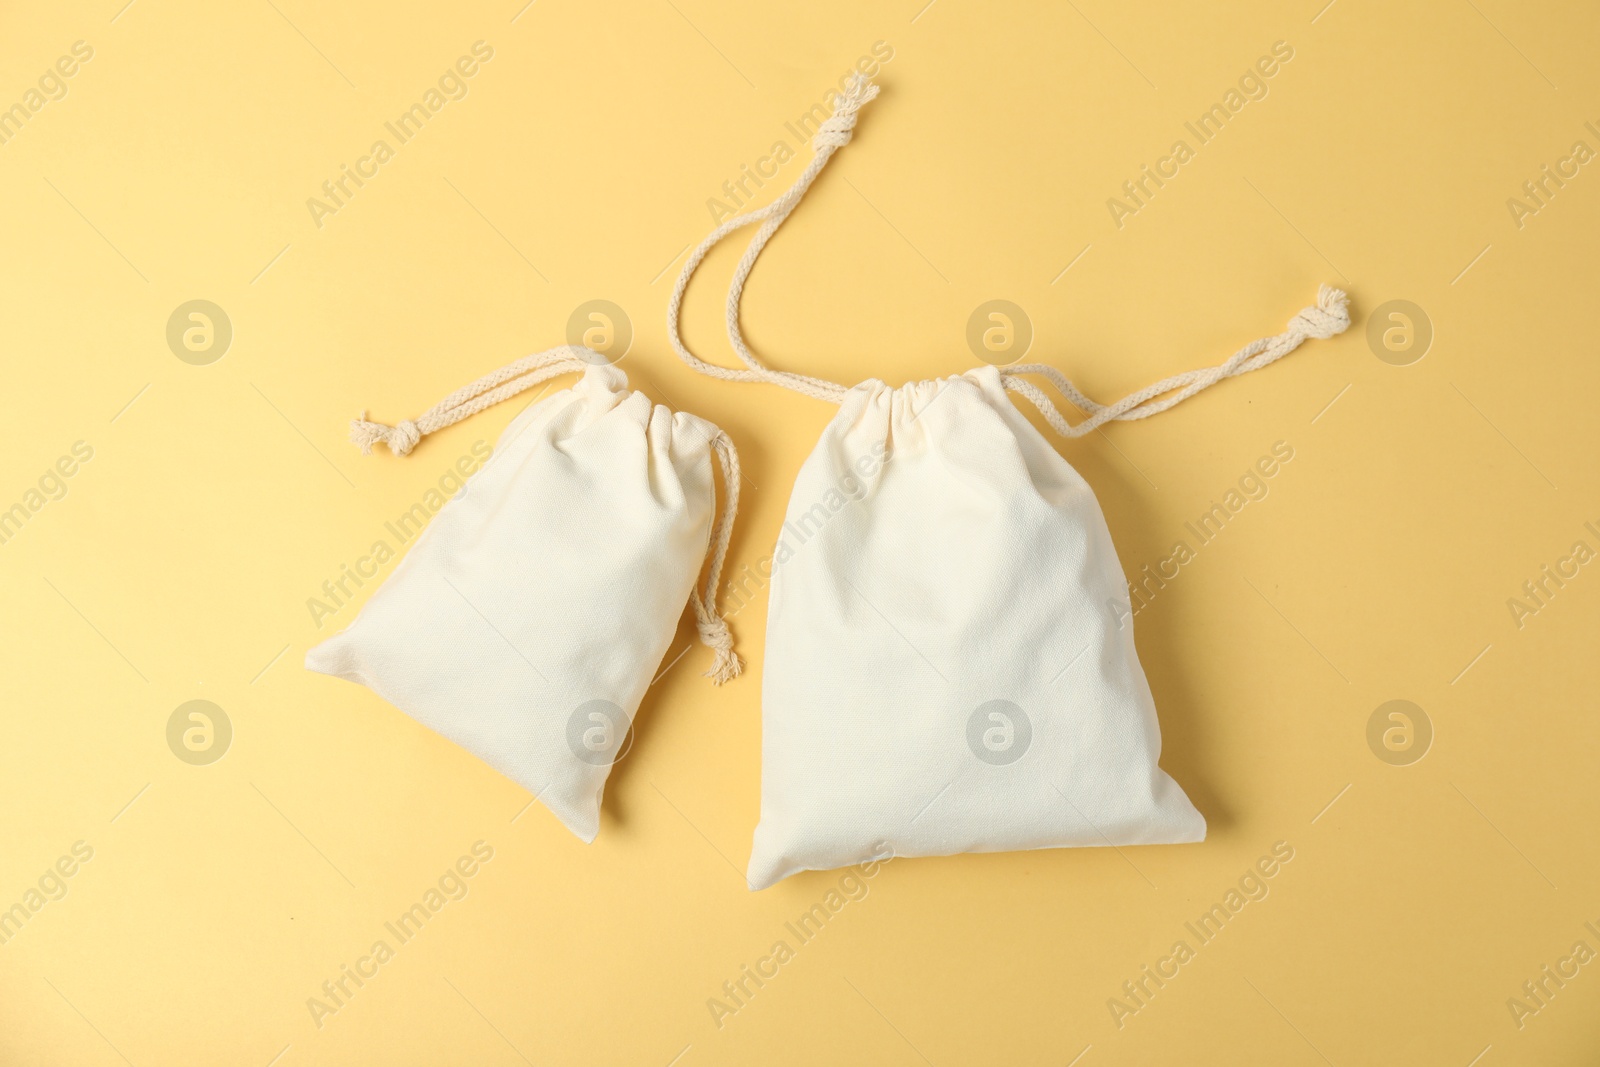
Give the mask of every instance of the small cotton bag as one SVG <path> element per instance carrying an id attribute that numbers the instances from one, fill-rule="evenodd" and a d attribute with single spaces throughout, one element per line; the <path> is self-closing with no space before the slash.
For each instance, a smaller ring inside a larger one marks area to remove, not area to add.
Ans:
<path id="1" fill-rule="evenodd" d="M 714 595 L 737 507 L 739 473 L 736 450 L 725 434 L 706 420 L 653 403 L 597 352 L 568 346 L 525 358 L 457 392 L 421 418 L 392 426 L 357 419 L 351 437 L 367 453 L 380 440 L 397 456 L 406 456 L 422 437 L 557 375 L 581 372 L 575 384 L 529 406 L 504 431 L 491 458 L 440 511 L 348 628 L 307 652 L 306 668 L 364 684 L 416 720 L 471 752 L 530 792 L 586 843 L 597 835 L 602 790 L 646 689 L 666 655 L 686 603 L 694 609 L 700 638 L 716 653 L 710 675 L 719 685 L 741 670 L 729 630 L 714 608 Z M 727 498 L 713 537 L 714 451 L 722 465 Z M 704 595 L 694 587 L 708 553 L 710 560 Z"/>
<path id="2" fill-rule="evenodd" d="M 857 78 L 813 139 L 816 156 L 791 189 L 769 206 L 726 221 L 690 255 L 669 308 L 669 330 L 679 356 L 699 371 L 726 380 L 772 382 L 840 406 L 799 473 L 773 559 L 764 669 L 761 810 L 748 869 L 749 886 L 757 890 L 803 870 L 837 868 L 878 858 L 1082 846 L 1195 842 L 1205 838 L 1205 820 L 1159 765 L 1160 728 L 1126 613 L 1127 584 L 1093 490 L 1011 402 L 1022 395 L 1065 437 L 1079 437 L 1111 420 L 1148 418 L 1220 380 L 1266 366 L 1311 337 L 1329 337 L 1348 327 L 1345 294 L 1328 288 L 1277 337 L 1252 342 L 1221 366 L 1174 376 L 1107 407 L 1094 403 L 1048 365 L 985 367 L 957 376 L 894 388 L 873 379 L 851 388 L 766 367 L 747 348 L 737 318 L 743 287 L 757 256 L 835 151 L 850 140 L 857 112 L 878 90 Z M 708 365 L 689 352 L 678 335 L 679 308 L 690 278 L 710 248 L 735 228 L 762 223 L 735 272 L 727 303 L 727 329 L 745 370 Z M 1044 377 L 1088 416 L 1071 425 L 1025 373 Z"/>

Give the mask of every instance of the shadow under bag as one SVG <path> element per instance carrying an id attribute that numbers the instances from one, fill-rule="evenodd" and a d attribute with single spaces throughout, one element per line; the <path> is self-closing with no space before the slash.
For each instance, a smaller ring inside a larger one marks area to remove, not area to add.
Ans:
<path id="1" fill-rule="evenodd" d="M 1049 365 L 990 367 L 895 388 L 871 379 L 852 388 L 766 367 L 748 350 L 737 320 L 743 286 L 757 256 L 835 151 L 850 140 L 857 112 L 878 90 L 858 77 L 814 137 L 815 158 L 793 187 L 768 207 L 725 221 L 688 258 L 669 309 L 669 328 L 678 355 L 702 373 L 727 380 L 774 383 L 840 405 L 797 477 L 774 558 L 764 667 L 761 811 L 748 870 L 749 886 L 757 890 L 803 870 L 836 868 L 877 858 L 1062 847 L 1196 842 L 1205 838 L 1205 820 L 1159 764 L 1160 732 L 1152 695 L 1138 661 L 1130 621 L 1109 609 L 1126 598 L 1126 581 L 1100 508 L 1090 487 L 1011 402 L 1022 395 L 1065 437 L 1078 437 L 1114 419 L 1138 419 L 1163 411 L 1217 381 L 1266 366 L 1311 337 L 1332 337 L 1349 325 L 1345 294 L 1328 288 L 1278 336 L 1254 342 L 1218 367 L 1176 375 L 1108 407 L 1091 401 Z M 727 304 L 727 328 L 743 370 L 709 365 L 691 354 L 679 338 L 679 310 L 689 279 L 710 248 L 733 230 L 761 223 L 734 275 Z M 1047 379 L 1088 417 L 1072 425 L 1025 374 Z"/>
<path id="2" fill-rule="evenodd" d="M 629 389 L 624 373 L 587 349 L 564 348 L 528 357 L 462 390 L 419 419 L 390 427 L 357 419 L 351 435 L 366 452 L 376 440 L 405 456 L 421 437 L 554 376 L 580 371 L 578 382 L 528 407 L 504 431 L 491 458 L 441 510 L 348 628 L 307 652 L 306 668 L 364 684 L 416 720 L 459 745 L 526 789 L 586 843 L 596 837 L 603 789 L 646 689 L 667 653 L 687 601 L 694 609 L 701 639 L 717 656 L 709 674 L 718 684 L 740 673 L 729 630 L 712 605 L 736 509 L 739 475 L 735 449 L 719 428 L 690 414 L 672 411 Z M 722 462 L 728 501 L 714 531 L 714 451 Z M 694 586 L 709 552 L 710 564 L 704 597 Z"/>

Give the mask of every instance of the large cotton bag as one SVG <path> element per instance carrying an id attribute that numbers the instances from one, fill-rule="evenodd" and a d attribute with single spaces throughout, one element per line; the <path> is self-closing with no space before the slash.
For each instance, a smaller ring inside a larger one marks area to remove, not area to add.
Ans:
<path id="1" fill-rule="evenodd" d="M 1109 406 L 1092 402 L 1049 365 L 986 367 L 962 375 L 892 388 L 874 379 L 851 388 L 767 367 L 747 348 L 738 323 L 738 305 L 754 260 L 835 151 L 849 141 L 857 112 L 878 90 L 858 78 L 817 133 L 812 164 L 773 205 L 724 222 L 689 256 L 669 310 L 669 328 L 678 354 L 698 371 L 727 380 L 771 382 L 840 406 L 797 478 L 774 555 L 764 662 L 761 810 L 747 873 L 752 890 L 805 870 L 835 868 L 879 858 L 1063 847 L 1196 842 L 1205 838 L 1205 820 L 1159 764 L 1161 741 L 1156 709 L 1136 652 L 1124 574 L 1094 492 L 1011 401 L 1022 395 L 1065 437 L 1077 437 L 1110 421 L 1151 416 L 1226 378 L 1264 367 L 1311 337 L 1330 337 L 1349 325 L 1344 294 L 1328 288 L 1278 336 L 1252 342 L 1220 366 L 1176 375 Z M 679 309 L 688 280 L 712 245 L 742 225 L 762 223 L 734 274 L 727 306 L 727 329 L 744 370 L 708 365 L 688 351 L 678 334 Z M 1087 416 L 1073 425 L 1026 375 L 1042 376 Z"/>
<path id="2" fill-rule="evenodd" d="M 576 383 L 528 407 L 504 431 L 491 458 L 441 510 L 348 628 L 308 652 L 307 668 L 360 683 L 525 788 L 585 842 L 596 837 L 603 787 L 647 687 L 662 663 L 687 602 L 694 605 L 702 639 L 716 650 L 718 682 L 739 672 L 727 628 L 694 587 L 710 548 L 713 590 L 737 498 L 737 459 L 725 435 L 705 420 L 664 407 L 628 387 L 625 373 L 584 349 L 560 349 L 521 361 L 457 394 L 422 419 L 389 427 L 359 419 L 352 433 L 366 449 L 378 439 L 405 455 L 421 436 L 558 373 L 582 372 Z M 714 450 L 723 461 L 729 497 L 714 541 Z"/>
<path id="3" fill-rule="evenodd" d="M 1123 574 L 1093 491 L 1011 404 L 994 367 L 892 389 L 874 380 L 851 390 L 797 477 L 773 569 L 763 682 L 762 805 L 748 872 L 756 889 L 801 870 L 835 868 L 862 861 L 885 842 L 897 857 L 1085 845 L 1189 842 L 1204 839 L 1205 821 L 1158 763 L 1160 738 L 1154 703 L 1135 652 L 1132 629 L 1108 609 L 1127 595 Z"/>

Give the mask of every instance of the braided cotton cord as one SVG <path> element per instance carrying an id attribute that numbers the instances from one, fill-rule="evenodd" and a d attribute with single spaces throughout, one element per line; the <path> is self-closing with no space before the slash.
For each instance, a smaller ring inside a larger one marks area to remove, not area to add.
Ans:
<path id="1" fill-rule="evenodd" d="M 393 426 L 367 421 L 365 412 L 351 423 L 351 439 L 365 454 L 370 454 L 374 443 L 381 441 L 397 456 L 407 456 L 424 435 L 436 432 L 553 377 L 584 369 L 591 364 L 605 363 L 604 357 L 589 349 L 576 346 L 563 346 L 520 359 L 483 377 L 452 394 L 415 420 L 405 420 Z"/>
<path id="2" fill-rule="evenodd" d="M 1263 368 L 1290 353 L 1308 338 L 1327 339 L 1349 328 L 1348 296 L 1342 291 L 1325 285 L 1320 288 L 1317 305 L 1303 309 L 1289 323 L 1284 333 L 1250 342 L 1221 365 L 1177 374 L 1148 386 L 1107 407 L 1088 399 L 1056 368 L 1042 364 L 1016 365 L 1001 375 L 1006 389 L 1030 400 L 1058 433 L 1069 438 L 1080 437 L 1109 421 L 1142 419 L 1166 410 L 1217 382 Z M 1036 374 L 1048 380 L 1064 397 L 1090 417 L 1074 425 L 1068 423 L 1048 397 L 1020 374 Z"/>
<path id="3" fill-rule="evenodd" d="M 737 381 L 768 381 L 821 400 L 839 403 L 848 390 L 844 386 L 816 378 L 767 368 L 748 348 L 739 325 L 739 308 L 743 288 L 757 258 L 771 237 L 794 210 L 834 153 L 850 142 L 859 109 L 878 95 L 879 88 L 858 73 L 838 100 L 834 113 L 819 126 L 813 140 L 814 158 L 788 191 L 766 207 L 727 219 L 696 247 L 685 263 L 673 291 L 668 310 L 669 337 L 678 356 L 694 369 L 718 379 Z M 692 275 L 712 248 L 732 232 L 757 221 L 763 222 L 738 264 L 731 281 L 726 304 L 726 323 L 733 348 L 748 369 L 727 368 L 704 362 L 690 352 L 682 341 L 679 322 L 682 301 Z"/>
<path id="4" fill-rule="evenodd" d="M 701 642 L 715 651 L 713 666 L 704 674 L 719 686 L 738 676 L 742 669 L 741 660 L 733 649 L 733 640 L 726 622 L 716 609 L 716 593 L 738 510 L 740 473 L 737 451 L 726 433 L 719 431 L 710 443 L 721 463 L 727 500 L 714 534 L 704 593 L 697 589 L 691 593 L 690 602 L 696 618 L 697 629 Z"/>
<path id="5" fill-rule="evenodd" d="M 877 95 L 880 89 L 857 74 L 831 116 L 820 125 L 813 141 L 815 156 L 790 189 L 769 206 L 725 220 L 690 253 L 676 281 L 667 312 L 669 338 L 678 356 L 693 369 L 714 378 L 733 381 L 768 381 L 815 398 L 840 403 L 848 388 L 819 378 L 768 369 L 746 345 L 738 319 L 742 290 L 755 262 L 770 237 L 790 215 L 833 154 L 850 141 L 858 109 Z M 683 343 L 680 324 L 682 303 L 692 276 L 711 249 L 732 232 L 757 221 L 763 223 L 736 267 L 726 302 L 726 323 L 733 348 L 747 369 L 726 368 L 700 360 Z M 697 590 L 690 596 L 701 641 L 716 652 L 713 665 L 706 675 L 719 685 L 739 675 L 742 667 L 726 623 L 716 610 L 716 594 L 738 506 L 740 471 L 736 449 L 725 433 L 719 433 L 712 443 L 722 465 L 728 500 L 716 532 L 704 593 Z"/>
<path id="6" fill-rule="evenodd" d="M 768 206 L 726 220 L 697 246 L 686 261 L 675 286 L 668 309 L 669 336 L 680 358 L 700 372 L 722 380 L 771 382 L 815 398 L 840 403 L 848 390 L 837 383 L 768 368 L 748 349 L 738 320 L 743 290 L 755 262 L 775 231 L 788 218 L 832 156 L 850 142 L 859 109 L 878 95 L 879 88 L 858 73 L 838 100 L 835 113 L 821 124 L 813 138 L 814 158 L 790 189 Z M 1015 365 L 1000 373 L 1004 388 L 1029 400 L 1060 435 L 1076 439 L 1110 421 L 1142 419 L 1166 410 L 1219 381 L 1265 367 L 1293 351 L 1307 338 L 1327 338 L 1344 331 L 1349 325 L 1348 298 L 1342 291 L 1323 285 L 1316 306 L 1303 309 L 1280 335 L 1251 342 L 1221 365 L 1177 374 L 1151 385 L 1111 405 L 1101 405 L 1086 396 L 1056 368 L 1042 364 Z M 734 350 L 748 369 L 722 367 L 699 360 L 683 343 L 679 326 L 681 306 L 690 279 L 711 248 L 734 231 L 755 222 L 762 224 L 741 258 L 730 283 L 726 307 L 727 330 Z M 1043 391 L 1019 375 L 1039 374 L 1089 417 L 1074 425 L 1069 423 Z"/>

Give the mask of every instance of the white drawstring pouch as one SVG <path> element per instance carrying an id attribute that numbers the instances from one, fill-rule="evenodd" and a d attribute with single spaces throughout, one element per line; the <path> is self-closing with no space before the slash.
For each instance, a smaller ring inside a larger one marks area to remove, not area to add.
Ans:
<path id="1" fill-rule="evenodd" d="M 1159 763 L 1158 717 L 1124 610 L 1127 583 L 1094 492 L 1012 403 L 1010 393 L 1026 397 L 1064 437 L 1079 437 L 1111 420 L 1147 418 L 1220 380 L 1266 366 L 1311 337 L 1329 337 L 1349 325 L 1344 293 L 1328 289 L 1279 336 L 1254 342 L 1220 366 L 1173 376 L 1108 407 L 1092 402 L 1051 366 L 986 367 L 953 377 L 892 388 L 874 379 L 851 388 L 765 367 L 746 346 L 738 324 L 738 301 L 755 258 L 834 152 L 850 140 L 856 111 L 878 91 L 862 78 L 849 88 L 815 138 L 816 156 L 793 188 L 770 206 L 726 221 L 689 257 L 668 313 L 675 349 L 695 369 L 726 380 L 772 382 L 840 405 L 798 476 L 774 556 L 764 670 L 761 809 L 747 875 L 754 890 L 804 870 L 838 868 L 890 854 L 900 857 L 1083 846 L 1183 843 L 1204 840 L 1205 820 Z M 690 276 L 713 244 L 753 221 L 762 224 L 735 272 L 727 307 L 728 334 L 746 369 L 718 368 L 691 355 L 678 336 L 679 307 Z M 1025 373 L 1045 377 L 1088 416 L 1071 425 Z"/>
<path id="2" fill-rule="evenodd" d="M 740 673 L 729 630 L 712 605 L 736 509 L 739 477 L 736 452 L 726 435 L 705 420 L 655 404 L 627 386 L 626 374 L 586 348 L 560 348 L 519 361 L 454 394 L 421 418 L 391 427 L 359 419 L 351 436 L 366 451 L 381 440 L 397 455 L 408 454 L 420 438 L 557 375 L 580 371 L 578 382 L 530 406 L 505 429 L 491 458 L 439 512 L 348 628 L 307 652 L 307 669 L 356 681 L 522 786 L 587 843 L 597 835 L 602 791 L 644 694 L 671 643 L 686 603 L 694 609 L 701 639 L 716 652 L 710 676 L 719 683 Z M 722 463 L 727 499 L 713 538 L 714 488 L 713 451 Z M 704 596 L 694 587 L 708 553 L 711 558 Z"/>

